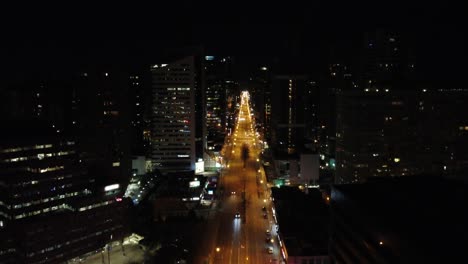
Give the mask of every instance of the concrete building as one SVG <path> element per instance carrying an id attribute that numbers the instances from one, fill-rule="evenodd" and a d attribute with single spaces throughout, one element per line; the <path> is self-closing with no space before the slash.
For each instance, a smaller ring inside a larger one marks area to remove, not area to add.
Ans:
<path id="1" fill-rule="evenodd" d="M 126 225 L 128 201 L 121 199 L 120 184 L 101 186 L 97 175 L 92 172 L 80 158 L 77 144 L 73 137 L 61 135 L 53 128 L 44 124 L 31 122 L 25 123 L 21 122 L 17 125 L 12 124 L 4 133 L 0 143 L 0 232 L 2 239 L 0 246 L 0 263 L 57 263 L 104 247 L 109 241 L 122 239 L 128 232 Z M 34 128 L 34 133 L 30 133 L 30 128 Z"/>
<path id="2" fill-rule="evenodd" d="M 62 76 L 62 80 L 49 80 L 19 84 L 20 90 L 14 84 L 0 91 L 5 103 L 0 112 L 1 121 L 10 125 L 3 130 L 5 136 L 0 140 L 0 173 L 2 177 L 0 205 L 3 217 L 1 235 L 5 239 L 0 248 L 0 263 L 55 263 L 68 260 L 86 253 L 100 249 L 112 241 L 121 239 L 128 233 L 127 216 L 129 202 L 122 197 L 131 173 L 130 168 L 127 109 L 126 104 L 127 78 L 123 71 L 95 69 L 89 69 L 78 74 Z M 15 105 L 14 112 L 7 107 Z"/>
<path id="3" fill-rule="evenodd" d="M 151 130 L 152 144 L 152 154 L 153 168 L 163 172 L 187 170 L 195 170 L 195 163 L 199 158 L 203 158 L 203 152 L 206 147 L 205 126 L 205 116 L 204 97 L 203 93 L 204 83 L 201 79 L 199 69 L 201 65 L 198 64 L 195 56 L 191 56 L 166 64 L 159 64 L 152 66 L 153 88 L 152 131 Z"/>

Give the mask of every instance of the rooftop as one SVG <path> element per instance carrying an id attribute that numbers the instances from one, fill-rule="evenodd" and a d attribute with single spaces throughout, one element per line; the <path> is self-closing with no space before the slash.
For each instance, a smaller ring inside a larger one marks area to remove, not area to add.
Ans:
<path id="1" fill-rule="evenodd" d="M 310 189 L 308 193 L 302 192 L 298 188 L 282 186 L 281 188 L 272 188 L 272 194 L 274 200 L 278 222 L 280 229 L 280 234 L 284 240 L 288 251 L 288 255 L 293 256 L 303 256 L 328 255 L 328 230 L 329 214 L 328 207 L 323 200 L 319 189 Z"/>

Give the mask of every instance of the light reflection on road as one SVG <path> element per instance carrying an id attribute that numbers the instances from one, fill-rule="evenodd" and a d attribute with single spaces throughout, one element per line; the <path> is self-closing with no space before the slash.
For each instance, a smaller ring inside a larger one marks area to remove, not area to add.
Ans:
<path id="1" fill-rule="evenodd" d="M 225 169 L 222 182 L 225 192 L 222 202 L 222 208 L 219 219 L 221 221 L 216 243 L 222 250 L 215 255 L 213 263 L 232 264 L 256 263 L 260 264 L 269 263 L 273 259 L 279 259 L 280 255 L 270 202 L 266 179 L 263 170 L 261 169 L 259 155 L 261 150 L 256 133 L 253 129 L 253 122 L 250 110 L 248 94 L 243 93 L 235 130 L 232 137 L 226 141 L 236 143 L 224 145 L 226 157 L 230 164 Z M 244 168 L 240 150 L 245 143 L 249 146 L 249 157 Z M 274 242 L 267 241 L 266 229 L 270 229 Z M 263 206 L 267 207 L 267 220 L 263 216 Z M 241 219 L 234 218 L 237 211 L 241 213 Z M 268 247 L 273 247 L 273 254 L 268 254 Z M 245 211 L 243 204 L 245 198 Z M 232 194 L 233 190 L 237 193 Z M 245 196 L 243 194 L 245 189 Z"/>

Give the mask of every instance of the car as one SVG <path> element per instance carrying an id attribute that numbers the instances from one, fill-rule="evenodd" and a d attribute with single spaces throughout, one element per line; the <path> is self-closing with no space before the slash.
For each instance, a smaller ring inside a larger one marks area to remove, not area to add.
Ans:
<path id="1" fill-rule="evenodd" d="M 236 195 L 236 193 L 237 192 L 233 191 L 232 190 L 231 195 Z"/>
<path id="2" fill-rule="evenodd" d="M 266 213 L 264 213 L 263 216 L 264 219 L 268 219 L 268 217 Z"/>
<path id="3" fill-rule="evenodd" d="M 268 247 L 267 251 L 268 251 L 269 254 L 273 254 L 273 247 Z"/>
<path id="4" fill-rule="evenodd" d="M 271 235 L 269 234 L 271 233 L 269 229 L 267 229 L 266 232 L 267 235 Z"/>
<path id="5" fill-rule="evenodd" d="M 235 215 L 235 218 L 240 218 L 240 213 L 238 211 Z"/>

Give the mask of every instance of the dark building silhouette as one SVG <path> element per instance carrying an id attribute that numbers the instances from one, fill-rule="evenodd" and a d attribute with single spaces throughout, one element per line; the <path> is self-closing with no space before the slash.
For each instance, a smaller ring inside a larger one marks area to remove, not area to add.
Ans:
<path id="1" fill-rule="evenodd" d="M 84 71 L 77 76 L 73 83 L 73 99 L 74 113 L 78 118 L 75 122 L 74 126 L 78 139 L 78 145 L 81 157 L 88 166 L 97 173 L 102 173 L 98 180 L 102 186 L 119 183 L 123 192 L 129 181 L 131 174 L 131 164 L 130 141 L 131 137 L 130 116 L 130 110 L 128 96 L 129 91 L 128 80 L 128 73 L 118 69 L 101 70 L 103 69 L 91 69 L 88 71 Z"/>
<path id="2" fill-rule="evenodd" d="M 131 152 L 133 156 L 150 156 L 151 150 L 150 144 L 151 142 L 150 137 L 151 105 L 152 102 L 151 97 L 151 76 L 148 70 L 147 69 L 139 71 L 132 71 L 135 72 L 129 75 L 129 101 L 131 132 Z"/>
<path id="3" fill-rule="evenodd" d="M 329 223 L 329 210 L 328 206 L 322 197 L 321 192 L 317 189 L 310 189 L 304 192 L 295 187 L 289 187 L 283 186 L 280 188 L 272 188 L 272 196 L 274 200 L 275 216 L 275 223 L 278 224 L 278 239 L 281 239 L 280 246 L 281 254 L 287 258 L 288 263 L 296 264 L 307 263 L 330 263 L 328 251 Z"/>
<path id="4" fill-rule="evenodd" d="M 122 197 L 130 175 L 127 139 L 127 133 L 124 104 L 125 91 L 117 80 L 119 76 L 125 79 L 122 74 L 116 74 L 111 81 L 110 72 L 84 72 L 75 79 L 70 75 L 61 77 L 66 81 L 50 80 L 39 82 L 27 82 L 5 87 L 0 91 L 6 106 L 11 105 L 15 107 L 13 112 L 8 107 L 2 108 L 1 121 L 9 124 L 8 129 L 3 130 L 3 136 L 0 142 L 0 172 L 3 176 L 0 203 L 2 214 L 0 231 L 5 242 L 1 243 L 0 258 L 2 263 L 55 263 L 67 260 L 104 247 L 109 242 L 122 239 L 128 234 L 127 215 L 129 202 Z"/>
<path id="5" fill-rule="evenodd" d="M 238 91 L 238 83 L 234 75 L 234 68 L 235 58 L 228 56 L 224 57 L 212 56 L 205 56 L 204 68 L 206 79 L 206 91 L 205 89 L 206 104 L 207 149 L 211 151 L 215 150 L 219 151 L 222 146 L 226 132 L 227 127 L 233 124 L 228 111 L 228 106 L 233 109 L 232 102 L 232 98 Z M 227 103 L 229 99 L 230 104 Z"/>
<path id="6" fill-rule="evenodd" d="M 271 144 L 273 149 L 277 152 L 290 154 L 299 153 L 305 148 L 306 144 L 311 144 L 316 137 L 317 113 L 317 98 L 313 96 L 317 93 L 316 83 L 304 75 L 278 75 L 273 77 L 271 92 Z"/>
<path id="7" fill-rule="evenodd" d="M 403 34 L 389 30 L 380 29 L 364 33 L 364 39 L 359 60 L 356 64 L 359 68 L 360 85 L 365 86 L 372 83 L 386 83 L 404 79 L 414 79 L 416 71 L 416 63 L 410 47 L 409 39 Z"/>
<path id="8" fill-rule="evenodd" d="M 266 140 L 271 140 L 271 73 L 271 69 L 268 63 L 250 70 L 252 74 L 247 82 L 247 86 L 250 90 L 252 107 L 255 109 L 257 130 L 260 130 Z"/>
<path id="9" fill-rule="evenodd" d="M 370 177 L 379 176 L 400 176 L 420 174 L 455 175 L 466 170 L 467 152 L 467 146 L 465 125 L 468 121 L 465 114 L 467 111 L 465 103 L 467 91 L 462 89 L 436 89 L 422 88 L 410 90 L 401 89 L 397 90 L 389 86 L 375 86 L 371 88 L 366 88 L 361 91 L 340 92 L 337 96 L 336 163 L 336 183 L 342 183 L 363 182 Z"/>
<path id="10" fill-rule="evenodd" d="M 382 178 L 363 184 L 336 185 L 332 187 L 330 209 L 331 207 L 331 223 L 330 254 L 334 262 L 338 264 L 345 263 L 437 263 L 466 262 L 468 258 L 465 253 L 464 246 L 467 242 L 468 235 L 466 223 L 468 219 L 463 209 L 467 201 L 465 183 L 424 176 L 418 177 Z"/>

